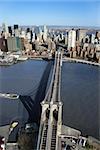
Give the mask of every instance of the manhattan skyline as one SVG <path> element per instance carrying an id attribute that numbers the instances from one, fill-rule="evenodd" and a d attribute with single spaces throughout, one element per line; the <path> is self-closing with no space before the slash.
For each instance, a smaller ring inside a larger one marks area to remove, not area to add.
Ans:
<path id="1" fill-rule="evenodd" d="M 8 24 L 9 25 L 17 24 L 22 25 L 41 25 L 45 24 L 48 25 L 54 25 L 73 26 L 93 26 L 100 27 L 100 15 L 99 17 L 100 12 L 99 7 L 100 9 L 100 2 L 98 1 L 93 1 L 93 0 L 86 2 L 88 1 L 61 1 L 37 1 L 29 1 L 25 0 L 21 1 L 14 1 L 6 0 L 3 2 L 2 0 L 0 3 L 0 25 L 4 22 Z"/>

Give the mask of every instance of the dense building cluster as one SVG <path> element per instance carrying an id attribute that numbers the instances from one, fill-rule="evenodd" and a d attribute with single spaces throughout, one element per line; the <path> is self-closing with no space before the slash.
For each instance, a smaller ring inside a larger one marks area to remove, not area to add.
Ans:
<path id="1" fill-rule="evenodd" d="M 54 35 L 54 39 L 56 42 L 57 44 L 57 42 L 62 43 L 65 47 L 66 45 L 66 49 L 67 53 L 66 56 L 73 58 L 79 58 L 93 61 L 100 62 L 100 30 L 92 29 L 80 29 L 74 28 L 76 29 L 63 29 L 58 30 L 58 29 L 54 31 L 53 29 L 52 32 Z"/>
<path id="2" fill-rule="evenodd" d="M 6 52 L 12 52 L 23 51 L 23 50 L 27 52 L 32 51 L 32 50 L 38 52 L 36 51 L 41 51 L 41 52 L 49 50 L 51 50 L 55 49 L 55 44 L 48 36 L 48 31 L 46 26 L 43 26 L 43 29 L 37 26 L 31 27 L 30 28 L 26 27 L 20 27 L 17 25 L 12 26 L 14 27 L 8 26 L 8 27 L 4 24 L 3 24 L 1 29 L 0 40 L 0 47 L 1 51 Z"/>
<path id="3" fill-rule="evenodd" d="M 80 57 L 84 59 L 90 60 L 99 61 L 100 57 L 100 32 L 88 30 L 89 31 L 85 30 L 81 30 L 77 29 L 79 30 L 74 31 L 76 30 L 70 30 L 68 36 L 68 50 L 70 50 L 70 57 L 76 57 L 80 58 Z"/>
<path id="4" fill-rule="evenodd" d="M 95 61 L 96 62 L 100 62 L 100 31 L 95 29 L 82 29 L 74 28 L 76 29 L 66 28 L 54 28 L 48 27 L 48 29 L 45 25 L 43 26 L 36 26 L 28 27 L 24 26 L 22 27 L 17 25 L 11 26 L 7 26 L 7 25 L 3 23 L 1 28 L 0 35 L 0 50 L 4 52 L 8 52 L 13 53 L 11 52 L 16 52 L 20 51 L 21 53 L 25 55 L 36 56 L 42 55 L 45 56 L 48 54 L 52 54 L 56 51 L 57 45 L 62 44 L 62 47 L 64 47 L 65 55 L 66 56 L 72 58 L 79 58 L 87 60 Z"/>

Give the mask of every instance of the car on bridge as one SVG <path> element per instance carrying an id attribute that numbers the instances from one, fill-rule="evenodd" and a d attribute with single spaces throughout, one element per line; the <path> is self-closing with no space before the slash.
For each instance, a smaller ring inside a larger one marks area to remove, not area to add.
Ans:
<path id="1" fill-rule="evenodd" d="M 38 131 L 38 127 L 36 123 L 28 123 L 25 125 L 25 129 L 26 133 L 38 132 L 36 131 Z"/>

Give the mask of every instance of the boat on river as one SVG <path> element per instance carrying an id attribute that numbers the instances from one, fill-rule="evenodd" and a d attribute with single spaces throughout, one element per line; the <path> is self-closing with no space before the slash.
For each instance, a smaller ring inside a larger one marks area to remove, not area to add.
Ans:
<path id="1" fill-rule="evenodd" d="M 0 93 L 0 97 L 4 98 L 13 99 L 18 99 L 19 97 L 20 96 L 16 94 L 6 93 Z"/>

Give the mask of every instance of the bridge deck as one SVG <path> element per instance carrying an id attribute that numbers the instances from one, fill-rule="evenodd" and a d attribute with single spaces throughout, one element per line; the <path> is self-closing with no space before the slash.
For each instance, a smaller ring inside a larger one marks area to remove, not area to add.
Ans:
<path id="1" fill-rule="evenodd" d="M 39 135 L 38 142 L 37 150 L 53 150 L 57 149 L 57 135 L 59 119 L 59 113 L 60 92 L 60 84 L 61 68 L 61 53 L 59 52 L 57 52 L 55 56 L 55 62 L 52 77 L 49 89 L 45 98 L 42 104 L 42 110 L 41 119 Z M 61 122 L 61 118 L 60 119 Z M 60 116 L 61 117 L 61 114 Z"/>

